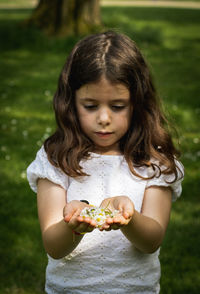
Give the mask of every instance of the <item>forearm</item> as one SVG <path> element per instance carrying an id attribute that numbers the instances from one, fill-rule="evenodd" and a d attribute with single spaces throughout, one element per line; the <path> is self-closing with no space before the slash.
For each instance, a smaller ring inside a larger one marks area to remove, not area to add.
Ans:
<path id="1" fill-rule="evenodd" d="M 128 225 L 122 227 L 121 230 L 122 232 L 126 237 L 136 248 L 145 253 L 152 253 L 156 251 L 159 247 L 160 246 L 164 236 L 164 230 L 158 222 L 153 219 L 149 217 L 147 217 L 135 211 L 133 216 L 131 220 Z"/>
<path id="2" fill-rule="evenodd" d="M 84 235 L 75 235 L 64 220 L 62 220 L 45 229 L 43 233 L 42 231 L 42 236 L 45 250 L 52 258 L 57 259 L 61 258 L 69 254 L 74 250 L 81 240 L 83 236 Z"/>

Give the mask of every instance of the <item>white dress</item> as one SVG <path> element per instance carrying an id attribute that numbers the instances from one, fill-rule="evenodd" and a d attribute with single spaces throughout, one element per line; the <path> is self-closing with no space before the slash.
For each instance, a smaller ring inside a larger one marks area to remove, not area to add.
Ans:
<path id="1" fill-rule="evenodd" d="M 126 238 L 119 229 L 107 232 L 100 232 L 97 228 L 91 233 L 86 234 L 72 253 L 61 259 L 56 260 L 48 256 L 48 265 L 46 271 L 46 282 L 45 289 L 47 294 L 88 294 L 93 293 L 98 294 L 102 293 L 111 294 L 135 294 L 144 293 L 148 294 L 159 293 L 160 266 L 159 257 L 159 250 L 152 254 L 144 254 L 137 250 Z M 82 167 L 89 176 L 77 178 L 70 178 L 57 168 L 51 165 L 47 158 L 46 152 L 43 147 L 38 151 L 36 158 L 30 165 L 27 170 L 27 175 L 29 183 L 33 191 L 37 192 L 37 178 L 46 178 L 55 183 L 60 185 L 66 190 L 67 201 L 87 199 L 90 204 L 99 206 L 103 199 L 108 197 L 124 195 L 128 196 L 133 202 L 137 211 L 141 211 L 144 193 L 145 189 L 150 186 L 171 186 L 173 193 L 173 200 L 180 196 L 181 192 L 181 179 L 172 184 L 166 183 L 165 179 L 169 181 L 173 179 L 173 175 L 165 176 L 161 176 L 148 181 L 140 179 L 131 174 L 127 164 L 122 155 L 102 155 L 91 153 L 91 159 L 81 162 Z M 137 168 L 137 171 L 144 176 L 148 176 L 151 172 L 150 168 L 145 167 Z M 179 162 L 176 163 L 182 169 L 183 169 Z"/>

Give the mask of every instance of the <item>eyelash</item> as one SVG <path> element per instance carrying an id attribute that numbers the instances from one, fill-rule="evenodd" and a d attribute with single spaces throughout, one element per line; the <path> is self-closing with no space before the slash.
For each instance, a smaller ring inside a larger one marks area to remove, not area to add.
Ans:
<path id="1" fill-rule="evenodd" d="M 124 105 L 120 106 L 118 105 L 115 105 L 111 106 L 111 109 L 114 111 L 120 111 L 124 109 L 126 107 Z M 95 111 L 96 110 L 98 106 L 96 105 L 84 105 L 84 108 L 90 111 Z"/>

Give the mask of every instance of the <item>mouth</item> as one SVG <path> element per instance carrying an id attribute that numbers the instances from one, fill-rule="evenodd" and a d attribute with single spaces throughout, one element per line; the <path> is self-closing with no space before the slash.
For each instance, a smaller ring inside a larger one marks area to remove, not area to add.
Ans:
<path id="1" fill-rule="evenodd" d="M 109 137 L 114 133 L 112 132 L 95 132 L 95 134 L 99 137 L 104 138 L 108 138 Z"/>

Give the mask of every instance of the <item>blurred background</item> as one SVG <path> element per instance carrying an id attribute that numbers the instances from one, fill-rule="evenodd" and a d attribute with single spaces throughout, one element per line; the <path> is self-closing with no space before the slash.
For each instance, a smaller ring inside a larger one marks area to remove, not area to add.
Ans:
<path id="1" fill-rule="evenodd" d="M 52 100 L 57 84 L 58 76 L 68 54 L 77 41 L 88 33 L 114 29 L 126 34 L 136 41 L 149 63 L 168 118 L 178 132 L 173 134 L 175 144 L 182 150 L 182 161 L 185 167 L 185 177 L 182 196 L 172 207 L 171 221 L 162 247 L 160 256 L 162 269 L 161 294 L 181 293 L 194 294 L 200 293 L 200 203 L 199 199 L 200 191 L 200 84 L 200 1 L 141 1 L 129 1 L 68 0 L 58 1 L 14 0 L 6 1 L 0 0 L 0 160 L 0 236 L 1 240 L 0 253 L 0 293 L 35 294 L 43 293 L 45 269 L 47 261 L 42 243 L 37 215 L 36 196 L 30 189 L 26 179 L 26 169 L 45 139 L 54 131 L 55 127 Z"/>

